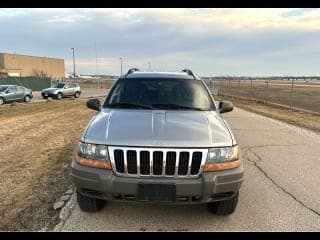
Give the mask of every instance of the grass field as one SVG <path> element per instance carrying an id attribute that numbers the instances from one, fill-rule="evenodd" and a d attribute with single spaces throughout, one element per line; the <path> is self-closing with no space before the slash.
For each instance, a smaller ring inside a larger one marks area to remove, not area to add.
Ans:
<path id="1" fill-rule="evenodd" d="M 60 196 L 65 190 L 70 183 L 69 168 L 70 170 L 71 157 L 74 147 L 81 135 L 90 118 L 94 115 L 94 111 L 90 110 L 86 107 L 86 99 L 79 99 L 73 100 L 54 101 L 46 103 L 24 104 L 18 105 L 14 107 L 7 105 L 0 106 L 0 122 L 1 126 L 0 131 L 1 156 L 0 161 L 1 166 L 0 171 L 1 180 L 0 191 L 0 230 L 39 230 L 41 222 L 45 221 L 45 224 L 51 224 L 55 222 L 49 217 L 53 215 L 53 204 L 55 200 L 55 196 Z"/>
<path id="2" fill-rule="evenodd" d="M 250 81 L 240 81 L 240 85 L 238 81 L 225 81 L 215 81 L 211 83 L 211 86 L 219 89 L 220 94 L 224 94 L 236 96 L 240 96 L 250 98 L 281 104 L 288 106 L 290 106 L 291 89 L 291 85 L 289 81 L 278 82 L 270 82 L 268 86 L 266 82 L 260 81 L 253 81 L 252 86 Z M 292 95 L 292 106 L 298 108 L 309 110 L 309 111 L 320 112 L 320 85 L 315 83 L 311 84 L 301 83 L 296 83 L 293 88 Z"/>
<path id="3" fill-rule="evenodd" d="M 232 102 L 234 106 L 259 114 L 272 118 L 280 120 L 294 125 L 315 131 L 320 133 L 320 120 L 319 122 L 320 115 L 316 114 L 305 112 L 298 111 L 279 106 L 268 105 L 254 101 L 247 100 L 235 98 L 227 96 L 218 96 L 214 98 L 219 101 L 224 100 L 228 100 Z"/>
<path id="4" fill-rule="evenodd" d="M 111 88 L 111 87 L 114 82 L 114 80 L 104 79 L 100 79 L 98 80 L 91 81 L 87 80 L 77 80 L 77 81 L 82 89 L 86 89 L 90 88 L 90 89 L 94 88 L 97 89 L 104 88 L 102 89 L 107 89 Z"/>

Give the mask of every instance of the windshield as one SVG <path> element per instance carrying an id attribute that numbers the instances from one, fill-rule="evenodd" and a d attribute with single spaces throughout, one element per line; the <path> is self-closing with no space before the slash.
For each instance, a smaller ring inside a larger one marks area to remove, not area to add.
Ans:
<path id="1" fill-rule="evenodd" d="M 6 91 L 5 90 L 9 87 L 7 86 L 0 86 L 0 92 Z"/>
<path id="2" fill-rule="evenodd" d="M 65 84 L 63 83 L 58 83 L 56 84 L 55 84 L 51 87 L 54 88 L 63 88 Z"/>
<path id="3" fill-rule="evenodd" d="M 193 110 L 198 110 L 202 111 L 215 110 L 215 108 L 212 100 L 202 81 L 187 79 L 170 79 L 156 78 L 152 79 L 140 78 L 134 79 L 119 79 L 108 95 L 103 108 L 114 108 L 157 109 L 170 109 Z"/>

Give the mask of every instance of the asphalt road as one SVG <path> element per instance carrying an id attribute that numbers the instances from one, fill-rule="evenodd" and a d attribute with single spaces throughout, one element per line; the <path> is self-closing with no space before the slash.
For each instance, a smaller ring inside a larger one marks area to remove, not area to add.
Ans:
<path id="1" fill-rule="evenodd" d="M 62 231 L 320 231 L 320 135 L 310 131 L 306 130 L 236 108 L 233 112 L 225 114 L 225 118 L 230 124 L 241 148 L 245 167 L 245 181 L 240 191 L 239 203 L 235 213 L 229 216 L 217 216 L 210 213 L 204 205 L 182 206 L 149 205 L 109 202 L 101 212 L 89 214 L 81 211 L 76 203 L 74 195 L 70 203 L 75 206 L 62 228 Z"/>
<path id="2" fill-rule="evenodd" d="M 105 96 L 108 90 L 109 89 L 82 89 L 82 94 L 81 92 L 80 98 L 96 97 L 99 96 Z M 31 102 L 39 102 L 48 101 L 44 99 L 43 99 L 41 95 L 41 91 L 34 91 L 33 94 L 33 98 Z"/>

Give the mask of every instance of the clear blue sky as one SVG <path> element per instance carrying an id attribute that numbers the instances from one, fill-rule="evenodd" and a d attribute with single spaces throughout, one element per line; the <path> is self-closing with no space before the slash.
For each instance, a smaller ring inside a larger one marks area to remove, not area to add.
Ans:
<path id="1" fill-rule="evenodd" d="M 285 9 L 280 9 L 0 9 L 0 52 L 64 58 L 67 72 L 72 72 L 72 54 L 71 47 L 76 48 L 76 71 L 85 74 L 119 74 L 120 68 L 120 57 L 124 58 L 124 69 L 135 67 L 146 70 L 150 61 L 152 70 L 173 71 L 179 71 L 184 68 L 192 69 L 201 75 L 244 75 L 257 76 L 280 75 L 320 75 L 320 9 Z M 96 53 L 98 62 L 96 70 Z"/>

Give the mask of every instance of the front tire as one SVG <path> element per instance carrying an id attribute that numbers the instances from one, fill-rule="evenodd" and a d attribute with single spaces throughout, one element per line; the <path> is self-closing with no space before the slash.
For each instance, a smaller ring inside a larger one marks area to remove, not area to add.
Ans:
<path id="1" fill-rule="evenodd" d="M 77 91 L 74 95 L 75 98 L 79 98 L 80 97 L 80 93 L 78 92 Z"/>
<path id="2" fill-rule="evenodd" d="M 28 95 L 26 95 L 24 98 L 24 102 L 28 103 L 29 101 L 30 103 L 31 97 Z"/>
<path id="3" fill-rule="evenodd" d="M 106 202 L 105 200 L 92 198 L 81 194 L 78 190 L 77 193 L 77 201 L 79 206 L 82 211 L 89 212 L 96 212 L 100 210 L 105 206 Z"/>
<path id="4" fill-rule="evenodd" d="M 5 102 L 3 98 L 1 96 L 0 98 L 0 105 L 4 104 Z"/>
<path id="5" fill-rule="evenodd" d="M 60 100 L 62 99 L 62 93 L 58 93 L 57 95 L 57 99 Z"/>
<path id="6" fill-rule="evenodd" d="M 208 207 L 211 212 L 218 215 L 227 215 L 232 214 L 235 210 L 238 202 L 239 192 L 237 192 L 235 196 L 232 198 L 228 200 L 225 200 L 216 202 L 212 202 L 208 203 Z"/>

